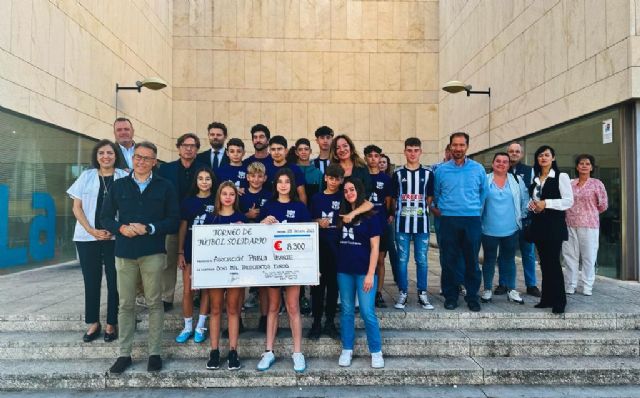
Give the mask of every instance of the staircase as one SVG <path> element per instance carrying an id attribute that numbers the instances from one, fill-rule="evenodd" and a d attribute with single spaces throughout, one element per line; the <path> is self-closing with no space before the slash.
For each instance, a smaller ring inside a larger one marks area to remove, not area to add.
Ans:
<path id="1" fill-rule="evenodd" d="M 286 315 L 280 316 L 280 329 L 274 350 L 277 358 L 275 365 L 265 373 L 254 370 L 264 347 L 264 335 L 255 331 L 259 316 L 254 308 L 243 313 L 244 324 L 250 330 L 240 336 L 239 354 L 243 367 L 240 371 L 228 371 L 223 360 L 221 369 L 213 371 L 205 369 L 209 349 L 208 342 L 179 345 L 173 340 L 183 325 L 180 304 L 166 314 L 163 353 L 164 369 L 155 375 L 146 371 L 146 337 L 148 326 L 146 310 L 141 308 L 133 353 L 134 365 L 121 376 L 109 375 L 108 370 L 118 355 L 118 342 L 106 343 L 100 339 L 88 344 L 81 341 L 85 328 L 83 317 L 83 286 L 78 265 L 63 265 L 0 277 L 0 390 L 33 389 L 99 389 L 171 387 L 178 388 L 211 387 L 406 385 L 487 385 L 500 384 L 591 385 L 640 384 L 640 284 L 597 277 L 593 297 L 578 295 L 568 296 L 567 313 L 560 315 L 532 308 L 538 299 L 524 295 L 525 305 L 509 304 L 504 296 L 497 296 L 478 313 L 468 312 L 461 297 L 459 308 L 453 311 L 444 310 L 442 297 L 438 295 L 438 265 L 430 267 L 430 297 L 436 309 L 430 312 L 417 307 L 415 291 L 409 293 L 409 304 L 405 311 L 388 308 L 378 311 L 386 365 L 384 369 L 371 369 L 362 322 L 357 318 L 357 336 L 353 364 L 348 368 L 340 368 L 336 363 L 342 346 L 326 336 L 317 341 L 303 340 L 303 351 L 307 359 L 307 371 L 297 375 L 292 369 L 291 352 L 292 344 Z M 388 273 L 384 299 L 391 305 L 395 292 Z M 437 250 L 429 252 L 429 264 L 438 264 Z M 221 339 L 221 358 L 226 358 L 227 340 Z M 311 324 L 310 317 L 303 317 L 304 336 Z"/>
<path id="2" fill-rule="evenodd" d="M 263 373 L 254 369 L 264 348 L 264 335 L 252 330 L 242 334 L 239 349 L 243 369 L 234 372 L 224 369 L 209 371 L 204 366 L 208 357 L 208 341 L 202 344 L 177 344 L 172 340 L 180 329 L 182 320 L 178 310 L 167 313 L 163 354 L 165 368 L 160 373 L 151 374 L 146 371 L 146 352 L 147 316 L 144 310 L 140 315 L 133 355 L 135 365 L 121 376 L 108 375 L 107 370 L 118 355 L 118 344 L 97 340 L 91 343 L 81 343 L 84 325 L 80 317 L 69 315 L 31 316 L 0 316 L 0 385 L 2 389 L 41 389 L 62 388 L 85 389 L 152 387 L 221 387 L 371 385 L 552 384 L 623 384 L 640 382 L 640 331 L 635 328 L 640 322 L 640 314 L 618 313 L 570 313 L 559 315 L 543 312 L 523 311 L 519 313 L 488 312 L 472 313 L 460 309 L 450 312 L 439 307 L 435 312 L 410 307 L 406 312 L 388 309 L 379 312 L 386 366 L 383 370 L 371 369 L 363 328 L 359 322 L 353 365 L 348 368 L 337 367 L 337 360 L 341 347 L 339 342 L 326 337 L 317 341 L 303 340 L 303 350 L 307 358 L 307 371 L 301 375 L 293 372 L 290 358 L 292 343 L 285 314 L 279 318 L 281 327 L 274 350 L 278 359 L 273 368 Z M 249 330 L 257 327 L 258 315 L 254 310 L 244 314 L 245 324 Z M 221 349 L 224 359 L 227 341 L 221 339 Z M 310 327 L 310 318 L 304 317 L 304 328 Z"/>

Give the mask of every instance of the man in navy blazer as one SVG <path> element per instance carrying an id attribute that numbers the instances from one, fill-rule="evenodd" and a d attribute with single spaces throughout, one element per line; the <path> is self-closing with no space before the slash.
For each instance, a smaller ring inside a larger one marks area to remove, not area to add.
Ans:
<path id="1" fill-rule="evenodd" d="M 198 162 L 206 164 L 215 172 L 221 167 L 229 164 L 229 159 L 225 151 L 224 147 L 228 132 L 227 133 L 227 128 L 223 123 L 217 122 L 212 122 L 207 128 L 209 141 L 212 148 L 197 155 Z"/>
<path id="2" fill-rule="evenodd" d="M 158 174 L 169 181 L 174 187 L 177 194 L 178 206 L 188 194 L 196 174 L 202 168 L 208 166 L 199 162 L 196 155 L 200 145 L 199 137 L 193 133 L 186 133 L 179 137 L 176 144 L 178 151 L 179 159 L 175 161 L 163 164 L 159 167 Z M 178 246 L 178 234 L 168 234 L 166 240 L 167 260 L 163 275 L 162 300 L 166 311 L 170 310 L 173 306 L 177 274 Z"/>

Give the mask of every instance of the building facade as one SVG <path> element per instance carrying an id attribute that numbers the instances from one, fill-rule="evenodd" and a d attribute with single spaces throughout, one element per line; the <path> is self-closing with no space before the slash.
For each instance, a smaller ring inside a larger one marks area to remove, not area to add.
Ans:
<path id="1" fill-rule="evenodd" d="M 288 138 L 311 137 L 316 127 L 326 124 L 353 137 L 358 148 L 375 141 L 396 162 L 401 161 L 404 138 L 417 135 L 424 141 L 424 163 L 437 162 L 452 130 L 469 131 L 473 155 L 482 160 L 515 138 L 524 144 L 528 163 L 539 142 L 555 145 L 561 168 L 571 169 L 575 153 L 592 152 L 598 160 L 597 176 L 606 183 L 612 208 L 603 216 L 599 274 L 625 279 L 638 279 L 636 99 L 639 95 L 640 27 L 636 0 L 477 0 L 473 1 L 239 0 L 132 0 L 96 1 L 10 0 L 0 4 L 0 58 L 0 137 L 5 143 L 0 160 L 0 272 L 73 260 L 76 256 L 71 238 L 74 218 L 64 191 L 88 164 L 88 152 L 96 139 L 113 138 L 111 125 L 116 115 L 132 119 L 137 140 L 149 139 L 159 146 L 161 160 L 173 159 L 175 137 L 192 130 L 206 142 L 206 125 L 215 119 L 226 123 L 232 136 L 248 140 L 250 126 L 260 122 Z M 481 90 L 491 87 L 491 97 L 446 93 L 439 88 L 448 80 L 461 80 Z M 115 91 L 115 84 L 130 86 L 148 76 L 158 76 L 169 84 L 162 91 Z M 612 119 L 612 142 L 602 143 L 602 122 Z"/>

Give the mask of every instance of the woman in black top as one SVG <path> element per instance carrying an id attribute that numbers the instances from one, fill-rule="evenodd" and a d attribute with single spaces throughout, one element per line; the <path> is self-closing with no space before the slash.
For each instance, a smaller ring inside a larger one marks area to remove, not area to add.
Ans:
<path id="1" fill-rule="evenodd" d="M 529 208 L 533 213 L 530 233 L 530 237 L 538 251 L 542 276 L 542 293 L 540 302 L 534 307 L 539 308 L 552 308 L 552 313 L 564 313 L 566 302 L 563 273 L 561 268 L 560 259 L 562 242 L 568 240 L 568 233 L 565 218 L 565 210 L 573 206 L 573 195 L 569 175 L 560 172 L 556 164 L 554 148 L 544 145 L 535 151 L 534 179 L 529 189 L 530 197 Z"/>

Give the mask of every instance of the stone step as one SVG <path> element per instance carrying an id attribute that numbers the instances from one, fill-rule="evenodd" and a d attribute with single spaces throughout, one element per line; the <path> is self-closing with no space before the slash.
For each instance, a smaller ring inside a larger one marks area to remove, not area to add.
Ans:
<path id="1" fill-rule="evenodd" d="M 623 356 L 630 357 L 640 355 L 640 331 L 610 331 L 604 334 L 599 331 L 550 331 L 530 330 L 508 331 L 415 331 L 382 330 L 383 350 L 386 356 L 411 357 L 423 356 L 436 357 L 507 357 L 594 356 Z M 87 344 L 81 341 L 81 332 L 9 332 L 0 334 L 0 359 L 45 359 L 49 360 L 112 359 L 117 357 L 119 352 L 118 342 L 106 343 L 100 339 Z M 163 356 L 167 358 L 206 360 L 209 352 L 209 340 L 197 345 L 191 340 L 184 344 L 174 342 L 175 333 L 164 333 Z M 317 341 L 303 339 L 303 351 L 308 358 L 325 358 L 340 355 L 341 342 L 324 336 Z M 264 350 L 264 335 L 254 330 L 242 334 L 238 349 L 242 358 L 259 358 Z M 292 338 L 289 330 L 280 329 L 274 350 L 278 355 L 289 356 L 292 352 Z M 147 333 L 139 330 L 134 339 L 133 357 L 143 357 L 147 355 Z M 355 348 L 356 352 L 368 352 L 364 330 L 357 330 Z M 225 355 L 228 345 L 228 339 L 220 339 L 221 352 Z"/>
<path id="2" fill-rule="evenodd" d="M 376 310 L 381 329 L 412 330 L 532 330 L 623 330 L 640 328 L 640 313 L 594 312 L 569 312 L 557 315 L 547 311 L 494 312 L 484 311 L 478 313 L 470 312 L 459 308 L 453 311 L 438 310 L 432 311 L 418 309 L 405 311 L 390 309 Z M 25 314 L 0 314 L 0 332 L 23 331 L 85 331 L 84 316 L 78 313 L 37 315 Z M 165 330 L 177 332 L 183 327 L 183 316 L 175 309 L 165 314 Z M 247 328 L 258 328 L 259 314 L 254 310 L 248 310 L 241 315 Z M 148 314 L 145 310 L 138 313 L 138 329 L 143 330 L 148 329 Z M 279 327 L 288 328 L 288 316 L 284 314 L 279 317 Z M 311 316 L 303 316 L 303 327 L 307 328 L 311 326 L 312 320 Z M 360 318 L 356 315 L 356 328 L 364 328 Z M 516 311 L 523 306 L 513 306 Z M 223 316 L 223 326 L 227 322 Z M 339 313 L 336 318 L 336 324 L 339 320 Z"/>
<path id="3" fill-rule="evenodd" d="M 165 360 L 163 371 L 149 374 L 146 370 L 146 358 L 136 361 L 134 366 L 121 375 L 109 375 L 107 370 L 114 360 L 36 361 L 0 360 L 0 389 L 59 389 L 177 388 L 308 386 L 407 385 L 469 385 L 492 384 L 573 384 L 596 385 L 631 384 L 640 383 L 640 357 L 563 357 L 543 358 L 537 357 L 503 358 L 475 357 L 453 358 L 422 357 L 402 358 L 387 357 L 384 369 L 371 369 L 369 355 L 354 358 L 352 366 L 348 368 L 340 368 L 337 364 L 337 358 L 308 358 L 306 371 L 301 374 L 294 373 L 290 358 L 280 356 L 270 371 L 260 372 L 255 370 L 257 359 L 242 360 L 243 368 L 238 371 L 229 371 L 224 368 L 214 371 L 206 370 L 202 360 L 185 359 L 181 360 L 171 359 Z"/>

